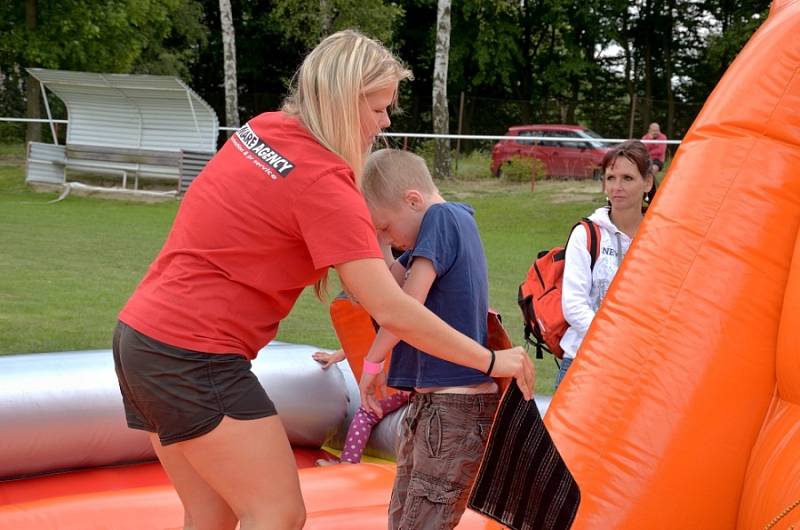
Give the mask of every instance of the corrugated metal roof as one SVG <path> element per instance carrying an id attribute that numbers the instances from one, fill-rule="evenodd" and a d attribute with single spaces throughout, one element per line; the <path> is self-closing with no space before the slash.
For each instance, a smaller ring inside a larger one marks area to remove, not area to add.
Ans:
<path id="1" fill-rule="evenodd" d="M 29 68 L 28 72 L 65 103 L 68 113 L 67 143 L 120 147 L 172 150 L 188 149 L 215 152 L 219 123 L 214 110 L 189 87 L 176 77 L 124 74 L 108 74 Z"/>

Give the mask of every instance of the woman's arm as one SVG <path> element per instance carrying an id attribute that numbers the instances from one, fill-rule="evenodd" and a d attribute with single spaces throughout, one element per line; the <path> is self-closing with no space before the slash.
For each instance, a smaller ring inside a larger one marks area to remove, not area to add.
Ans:
<path id="1" fill-rule="evenodd" d="M 587 248 L 587 238 L 586 229 L 580 225 L 575 227 L 568 241 L 565 253 L 565 264 L 562 288 L 562 309 L 566 322 L 583 336 L 585 334 L 595 315 L 590 298 L 592 282 L 591 257 Z"/>
<path id="2" fill-rule="evenodd" d="M 487 371 L 493 357 L 488 349 L 452 328 L 408 294 L 404 293 L 394 280 L 381 259 L 362 259 L 339 264 L 336 269 L 342 281 L 379 324 L 397 337 L 419 349 L 437 357 L 482 371 Z M 534 374 L 532 364 L 523 347 L 497 351 L 491 375 L 498 377 L 514 377 L 525 398 L 530 399 L 533 389 Z"/>

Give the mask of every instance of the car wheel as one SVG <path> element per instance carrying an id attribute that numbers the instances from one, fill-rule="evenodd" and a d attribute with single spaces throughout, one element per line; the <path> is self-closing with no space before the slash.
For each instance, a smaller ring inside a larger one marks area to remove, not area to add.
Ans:
<path id="1" fill-rule="evenodd" d="M 603 172 L 602 172 L 601 168 L 597 167 L 599 168 L 594 168 L 592 172 L 592 179 L 598 181 L 602 180 L 602 176 Z"/>
<path id="2" fill-rule="evenodd" d="M 497 169 L 494 174 L 495 177 L 499 179 L 502 178 L 502 163 Z"/>

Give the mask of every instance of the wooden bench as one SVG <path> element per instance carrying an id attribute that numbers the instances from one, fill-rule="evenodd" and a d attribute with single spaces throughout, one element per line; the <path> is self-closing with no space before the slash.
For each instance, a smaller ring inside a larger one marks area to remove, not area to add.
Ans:
<path id="1" fill-rule="evenodd" d="M 179 151 L 164 151 L 147 149 L 67 144 L 65 151 L 64 168 L 70 170 L 122 175 L 122 187 L 127 189 L 127 180 L 129 175 L 134 176 L 134 189 L 138 189 L 138 178 L 142 177 L 173 180 L 178 181 L 181 155 Z"/>
<path id="2" fill-rule="evenodd" d="M 184 192 L 210 159 L 215 153 L 191 150 L 168 151 L 151 149 L 72 144 L 60 146 L 31 142 L 28 151 L 28 181 L 67 182 L 67 171 L 102 174 L 121 175 L 123 189 L 127 189 L 129 175 L 134 178 L 134 190 L 138 189 L 140 177 L 175 181 L 178 185 L 178 193 Z"/>

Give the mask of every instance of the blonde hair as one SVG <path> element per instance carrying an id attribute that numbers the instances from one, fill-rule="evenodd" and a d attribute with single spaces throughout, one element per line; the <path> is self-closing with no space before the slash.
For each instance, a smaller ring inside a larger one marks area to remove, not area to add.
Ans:
<path id="1" fill-rule="evenodd" d="M 328 36 L 308 54 L 293 78 L 290 94 L 284 102 L 282 110 L 289 115 L 297 116 L 316 139 L 324 146 L 344 159 L 353 170 L 359 184 L 366 155 L 362 148 L 359 109 L 360 99 L 389 86 L 395 86 L 394 107 L 397 101 L 397 86 L 401 80 L 413 78 L 411 72 L 391 52 L 378 42 L 354 30 L 344 30 Z"/>
<path id="2" fill-rule="evenodd" d="M 406 191 L 413 189 L 425 194 L 438 193 L 437 188 L 423 158 L 407 151 L 392 149 L 382 149 L 372 153 L 367 159 L 362 179 L 362 193 L 370 208 L 379 207 L 395 208 L 403 199 Z"/>

